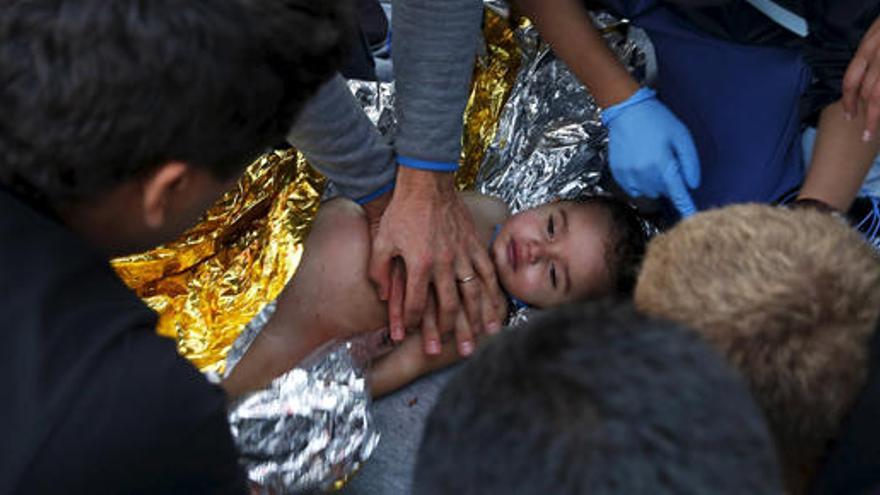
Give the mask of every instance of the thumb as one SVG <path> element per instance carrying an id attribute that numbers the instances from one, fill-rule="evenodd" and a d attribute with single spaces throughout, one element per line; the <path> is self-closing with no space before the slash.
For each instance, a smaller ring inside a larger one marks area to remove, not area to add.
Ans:
<path id="1" fill-rule="evenodd" d="M 680 174 L 677 169 L 672 169 L 666 174 L 664 178 L 667 190 L 667 195 L 675 207 L 684 219 L 698 212 L 697 208 Z"/>

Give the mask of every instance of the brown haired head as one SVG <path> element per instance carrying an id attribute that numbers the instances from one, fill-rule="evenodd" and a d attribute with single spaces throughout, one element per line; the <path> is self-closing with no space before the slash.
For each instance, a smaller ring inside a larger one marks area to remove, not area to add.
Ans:
<path id="1" fill-rule="evenodd" d="M 723 353 L 744 373 L 775 434 L 787 472 L 789 489 L 796 493 L 806 481 L 805 468 L 810 471 L 836 433 L 841 421 L 863 385 L 867 371 L 868 344 L 880 312 L 880 261 L 871 247 L 844 222 L 823 212 L 805 209 L 791 210 L 763 205 L 739 205 L 702 213 L 684 222 L 650 242 L 635 292 L 636 306 L 646 313 L 689 325 Z"/>

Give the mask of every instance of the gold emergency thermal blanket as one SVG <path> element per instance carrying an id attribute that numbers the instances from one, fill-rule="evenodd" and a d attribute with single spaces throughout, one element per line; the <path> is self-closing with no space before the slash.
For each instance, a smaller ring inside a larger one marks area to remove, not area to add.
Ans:
<path id="1" fill-rule="evenodd" d="M 179 352 L 203 371 L 223 372 L 226 356 L 232 344 L 245 326 L 265 305 L 274 299 L 294 273 L 302 253 L 302 245 L 324 189 L 324 180 L 293 150 L 269 152 L 251 164 L 237 185 L 212 207 L 200 223 L 176 241 L 148 252 L 115 260 L 114 266 L 124 281 L 160 315 L 159 333 L 177 340 Z M 484 150 L 492 138 L 502 106 L 516 76 L 519 59 L 515 39 L 504 18 L 488 10 L 485 25 L 486 50 L 477 63 L 472 92 L 465 116 L 466 135 L 463 139 L 462 166 L 456 179 L 461 188 L 472 186 Z"/>

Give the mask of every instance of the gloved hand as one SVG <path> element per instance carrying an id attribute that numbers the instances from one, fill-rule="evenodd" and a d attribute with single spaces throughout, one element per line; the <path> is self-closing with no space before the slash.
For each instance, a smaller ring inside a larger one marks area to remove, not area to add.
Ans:
<path id="1" fill-rule="evenodd" d="M 698 211 L 687 189 L 700 186 L 700 167 L 698 155 L 689 131 L 668 108 L 657 99 L 654 91 L 648 88 L 642 88 L 624 101 L 602 111 L 602 120 L 609 132 L 609 158 L 612 174 L 620 186 L 632 197 L 643 196 L 654 198 L 661 195 L 668 197 L 684 218 Z"/>

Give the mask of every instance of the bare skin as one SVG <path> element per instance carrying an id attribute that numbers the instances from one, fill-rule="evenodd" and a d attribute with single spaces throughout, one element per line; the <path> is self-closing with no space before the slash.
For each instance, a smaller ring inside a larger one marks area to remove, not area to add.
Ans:
<path id="1" fill-rule="evenodd" d="M 844 108 L 846 120 L 851 121 L 860 113 L 864 115 L 864 123 L 862 127 L 862 140 L 867 142 L 876 140 L 878 128 L 880 124 L 880 19 L 876 19 L 862 39 L 859 47 L 848 67 L 843 80 L 843 94 L 842 103 Z"/>
<path id="2" fill-rule="evenodd" d="M 816 143 L 811 161 L 811 166 L 799 195 L 802 199 L 816 199 L 840 211 L 847 211 L 859 190 L 880 148 L 880 140 L 863 141 L 860 135 L 865 124 L 865 108 L 861 106 L 855 117 L 850 119 L 845 118 L 842 104 L 838 102 L 827 107 L 822 113 L 817 131 Z"/>
<path id="3" fill-rule="evenodd" d="M 348 200 L 334 200 L 323 205 L 316 218 L 310 235 L 304 246 L 304 255 L 296 275 L 281 294 L 276 312 L 223 385 L 232 397 L 266 386 L 273 378 L 294 367 L 312 351 L 327 341 L 346 338 L 365 331 L 385 331 L 389 321 L 385 304 L 378 297 L 366 274 L 370 252 L 369 223 L 360 207 Z M 480 244 L 491 256 L 506 289 L 515 296 L 534 306 L 545 307 L 599 294 L 610 285 L 605 263 L 607 239 L 611 231 L 609 217 L 599 207 L 568 202 L 553 202 L 510 217 L 505 204 L 492 197 L 465 192 L 460 198 L 473 215 Z M 373 364 L 370 375 L 371 389 L 376 397 L 390 392 L 426 373 L 444 367 L 461 358 L 452 333 L 442 335 L 436 326 L 438 305 L 434 298 L 428 298 L 422 332 L 410 334 Z M 439 348 L 431 353 L 424 352 L 426 332 L 439 340 Z M 400 285 L 392 285 L 390 292 L 404 290 Z M 495 225 L 502 225 L 496 238 Z M 488 336 L 481 333 L 477 342 Z"/>
<path id="4" fill-rule="evenodd" d="M 382 329 L 388 325 L 386 306 L 380 299 L 367 273 L 370 253 L 370 227 L 364 212 L 358 205 L 346 200 L 335 200 L 324 204 L 315 219 L 310 236 L 304 246 L 304 254 L 295 276 L 279 297 L 277 311 L 224 383 L 224 387 L 232 397 L 264 387 L 275 377 L 292 368 L 321 344 L 337 338 L 344 339 L 366 330 Z M 508 214 L 502 202 L 482 196 L 465 197 L 466 204 L 473 209 L 482 245 L 488 245 L 495 224 L 503 220 Z M 414 346 L 421 348 L 421 336 L 407 336 L 407 348 Z M 437 362 L 435 358 L 426 356 L 424 362 Z M 447 356 L 451 347 L 448 343 L 442 356 Z M 428 307 L 434 312 L 432 300 Z"/>
<path id="5" fill-rule="evenodd" d="M 484 331 L 493 333 L 499 329 L 506 310 L 504 297 L 498 285 L 493 266 L 475 230 L 475 219 L 456 191 L 452 174 L 424 171 L 399 166 L 396 187 L 380 218 L 374 215 L 380 209 L 368 204 L 368 211 L 370 224 L 378 224 L 374 237 L 369 268 L 370 277 L 377 285 L 380 298 L 388 303 L 391 337 L 399 342 L 406 328 L 423 328 L 426 352 L 439 353 L 440 336 L 454 330 L 460 354 L 467 355 L 474 350 L 474 336 Z M 424 323 L 427 301 L 433 296 L 437 303 L 436 321 Z M 460 287 L 456 282 L 472 275 L 478 276 L 479 282 Z M 392 271 L 396 259 L 406 267 L 404 271 Z M 392 292 L 392 283 L 401 286 L 402 290 Z"/>

